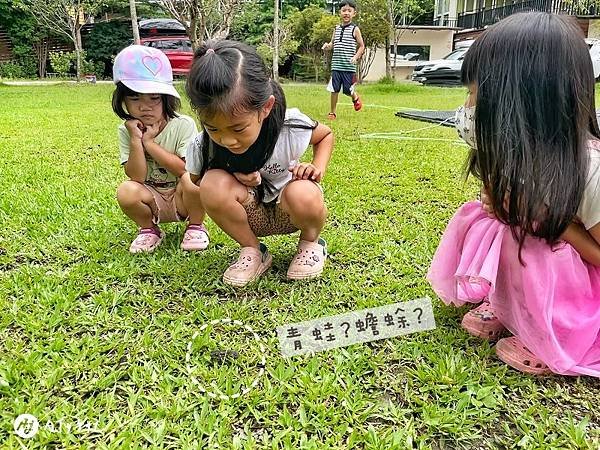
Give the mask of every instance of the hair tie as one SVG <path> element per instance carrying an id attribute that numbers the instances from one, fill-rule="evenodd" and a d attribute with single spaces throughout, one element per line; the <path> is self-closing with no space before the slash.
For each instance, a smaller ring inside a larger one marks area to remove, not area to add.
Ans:
<path id="1" fill-rule="evenodd" d="M 205 54 L 215 53 L 214 49 L 210 48 L 206 50 Z"/>

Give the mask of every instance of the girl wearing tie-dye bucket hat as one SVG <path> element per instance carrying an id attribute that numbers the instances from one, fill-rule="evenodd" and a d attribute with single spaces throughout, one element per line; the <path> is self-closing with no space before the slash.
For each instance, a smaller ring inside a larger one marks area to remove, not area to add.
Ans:
<path id="1" fill-rule="evenodd" d="M 174 86 L 171 66 L 164 53 L 156 49 L 139 45 L 131 45 L 120 52 L 114 60 L 113 77 L 116 88 L 112 97 L 112 106 L 115 113 L 125 121 L 118 129 L 120 160 L 129 179 L 121 184 L 117 191 L 117 200 L 124 213 L 138 225 L 140 231 L 128 250 L 133 253 L 151 252 L 163 242 L 164 234 L 159 227 L 159 223 L 189 220 L 181 245 L 182 249 L 187 251 L 204 250 L 209 244 L 208 234 L 203 224 L 204 215 L 201 208 L 188 208 L 179 181 L 185 170 L 185 156 L 188 143 L 197 135 L 197 128 L 192 117 L 176 113 L 180 106 L 180 97 Z"/>

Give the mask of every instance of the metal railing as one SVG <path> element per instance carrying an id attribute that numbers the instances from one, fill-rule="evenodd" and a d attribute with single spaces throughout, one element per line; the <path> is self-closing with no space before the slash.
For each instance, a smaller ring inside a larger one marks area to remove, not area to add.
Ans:
<path id="1" fill-rule="evenodd" d="M 442 17 L 438 17 L 433 20 L 433 25 L 436 26 L 454 27 L 458 27 L 458 19 L 449 19 L 448 17 L 440 16 Z"/>
<path id="2" fill-rule="evenodd" d="M 483 9 L 458 14 L 457 26 L 461 28 L 481 28 L 495 23 L 515 13 L 531 11 L 549 12 L 579 16 L 594 16 L 598 17 L 600 13 L 600 9 L 594 0 L 582 0 L 578 1 L 568 0 L 527 0 L 497 8 Z"/>

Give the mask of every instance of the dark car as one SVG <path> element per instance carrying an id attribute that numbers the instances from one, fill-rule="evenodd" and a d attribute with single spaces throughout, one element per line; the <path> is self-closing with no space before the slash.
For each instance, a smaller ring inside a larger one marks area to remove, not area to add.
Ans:
<path id="1" fill-rule="evenodd" d="M 181 36 L 159 36 L 145 37 L 141 38 L 141 45 L 152 47 L 161 50 L 167 57 L 171 64 L 174 75 L 184 75 L 189 72 L 194 53 L 189 38 Z"/>
<path id="2" fill-rule="evenodd" d="M 148 37 L 155 37 L 159 35 L 166 36 L 186 36 L 186 31 L 184 26 L 177 20 L 171 19 L 157 18 L 159 19 L 147 19 L 139 21 L 139 30 L 141 38 Z"/>

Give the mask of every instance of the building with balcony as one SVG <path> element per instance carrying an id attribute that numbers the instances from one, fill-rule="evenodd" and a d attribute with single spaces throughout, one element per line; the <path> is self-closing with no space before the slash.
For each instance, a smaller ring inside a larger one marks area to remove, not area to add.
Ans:
<path id="1" fill-rule="evenodd" d="M 532 11 L 547 12 L 570 15 L 578 17 L 581 26 L 587 36 L 590 19 L 599 18 L 600 8 L 595 0 L 435 0 L 434 25 L 455 27 L 466 30 L 481 30 L 515 13 Z"/>

